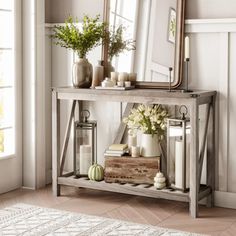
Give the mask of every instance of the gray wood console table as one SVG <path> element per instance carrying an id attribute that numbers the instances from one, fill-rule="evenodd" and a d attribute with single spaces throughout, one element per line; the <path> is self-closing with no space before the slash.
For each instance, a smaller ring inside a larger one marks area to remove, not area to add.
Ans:
<path id="1" fill-rule="evenodd" d="M 145 89 L 138 89 L 127 91 L 97 90 L 87 89 L 79 89 L 68 87 L 63 88 L 53 88 L 52 95 L 52 140 L 53 146 L 52 150 L 53 166 L 53 192 L 55 196 L 60 196 L 60 186 L 64 185 L 94 189 L 142 196 L 188 202 L 191 216 L 195 218 L 198 216 L 198 202 L 207 196 L 207 204 L 210 208 L 214 203 L 215 169 L 215 105 L 216 91 L 196 91 L 192 93 L 168 92 L 163 90 Z M 103 101 L 118 102 L 137 103 L 154 104 L 177 105 L 187 105 L 190 109 L 191 140 L 190 145 L 190 192 L 184 193 L 179 191 L 161 190 L 156 190 L 153 186 L 111 183 L 90 181 L 86 178 L 75 178 L 74 173 L 65 173 L 63 171 L 70 132 L 72 123 L 74 119 L 76 101 Z M 66 129 L 66 133 L 60 154 L 60 100 L 71 100 L 72 102 L 68 123 Z M 203 138 L 201 140 L 201 148 L 199 142 L 199 106 L 206 103 L 206 119 Z M 200 185 L 201 173 L 206 149 L 207 161 L 207 184 L 204 186 Z"/>

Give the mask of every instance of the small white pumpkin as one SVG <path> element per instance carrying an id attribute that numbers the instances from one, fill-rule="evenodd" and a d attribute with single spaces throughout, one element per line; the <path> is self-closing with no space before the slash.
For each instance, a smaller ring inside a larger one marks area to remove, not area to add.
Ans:
<path id="1" fill-rule="evenodd" d="M 89 169 L 88 173 L 88 177 L 90 180 L 97 181 L 102 181 L 104 178 L 104 169 L 101 165 L 97 164 L 92 165 Z"/>

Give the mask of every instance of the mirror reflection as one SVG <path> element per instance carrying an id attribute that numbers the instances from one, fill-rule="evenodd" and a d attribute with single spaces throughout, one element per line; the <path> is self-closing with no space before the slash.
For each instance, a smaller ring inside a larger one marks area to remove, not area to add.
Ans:
<path id="1" fill-rule="evenodd" d="M 169 67 L 173 68 L 171 75 L 172 83 L 176 84 L 179 68 L 178 68 L 180 56 L 180 43 L 181 39 L 180 35 L 181 27 L 181 15 L 179 15 L 179 7 L 181 7 L 182 0 L 110 0 L 109 20 L 110 26 L 113 30 L 117 29 L 121 24 L 124 28 L 124 38 L 135 41 L 136 50 L 129 50 L 112 59 L 112 64 L 118 72 L 137 72 L 137 80 L 140 82 L 154 82 L 169 83 Z"/>

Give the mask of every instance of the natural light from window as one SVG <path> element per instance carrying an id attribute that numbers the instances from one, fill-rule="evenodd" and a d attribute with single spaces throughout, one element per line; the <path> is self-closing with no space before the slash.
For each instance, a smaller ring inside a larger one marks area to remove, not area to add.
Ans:
<path id="1" fill-rule="evenodd" d="M 14 11 L 13 0 L 0 0 L 0 159 L 3 159 L 14 154 L 15 152 L 15 103 L 14 70 L 15 66 L 14 65 Z"/>
<path id="2" fill-rule="evenodd" d="M 111 3 L 110 18 L 110 22 L 112 26 L 116 28 L 122 25 L 125 27 L 125 33 L 124 35 L 125 39 L 133 39 L 133 41 L 136 37 L 136 24 L 135 26 L 137 12 L 138 8 L 138 0 L 112 0 Z M 128 72 L 133 71 L 133 55 L 134 51 L 131 51 L 120 54 L 119 57 L 114 58 L 114 61 L 113 61 L 116 71 L 124 72 Z"/>

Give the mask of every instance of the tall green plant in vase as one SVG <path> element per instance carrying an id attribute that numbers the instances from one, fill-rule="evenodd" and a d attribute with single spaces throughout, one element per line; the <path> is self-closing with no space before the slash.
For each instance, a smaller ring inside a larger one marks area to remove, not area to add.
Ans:
<path id="1" fill-rule="evenodd" d="M 75 20 L 71 17 L 67 18 L 64 25 L 57 25 L 53 28 L 53 32 L 52 37 L 56 45 L 69 49 L 73 50 L 77 54 L 79 59 L 73 64 L 72 73 L 72 81 L 74 87 L 88 88 L 91 86 L 92 78 L 92 65 L 88 62 L 87 58 L 87 54 L 93 49 L 101 44 L 104 37 L 105 27 L 105 23 L 99 22 L 99 16 L 95 17 L 96 18 L 91 18 L 86 15 L 83 19 L 81 27 L 77 19 Z"/>
<path id="2" fill-rule="evenodd" d="M 105 42 L 107 43 L 108 47 L 108 63 L 107 74 L 110 75 L 110 71 L 111 72 L 115 70 L 113 66 L 112 65 L 112 61 L 114 57 L 118 57 L 120 54 L 125 52 L 126 51 L 136 50 L 135 41 L 131 39 L 125 39 L 124 35 L 125 29 L 126 28 L 122 25 L 121 25 L 117 28 L 116 29 L 112 27 L 111 30 L 106 31 L 105 38 Z"/>

